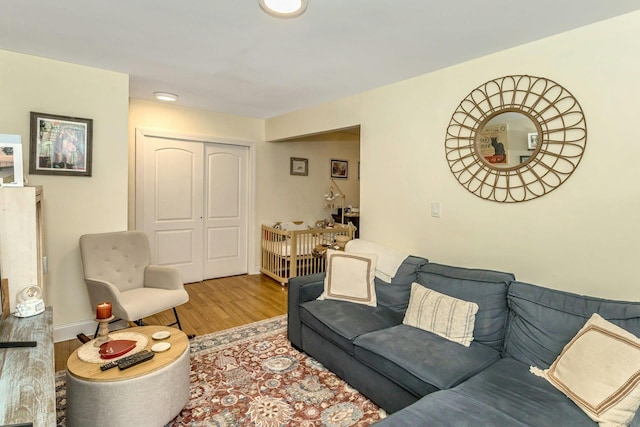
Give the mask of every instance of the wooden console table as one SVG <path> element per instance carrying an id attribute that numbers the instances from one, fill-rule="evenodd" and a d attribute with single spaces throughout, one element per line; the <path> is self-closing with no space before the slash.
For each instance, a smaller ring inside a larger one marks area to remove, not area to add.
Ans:
<path id="1" fill-rule="evenodd" d="M 54 358 L 52 315 L 52 307 L 47 307 L 44 313 L 26 318 L 7 317 L 0 325 L 0 341 L 36 341 L 36 347 L 0 348 L 0 425 L 27 424 L 32 422 L 34 427 L 56 426 L 56 416 Z"/>

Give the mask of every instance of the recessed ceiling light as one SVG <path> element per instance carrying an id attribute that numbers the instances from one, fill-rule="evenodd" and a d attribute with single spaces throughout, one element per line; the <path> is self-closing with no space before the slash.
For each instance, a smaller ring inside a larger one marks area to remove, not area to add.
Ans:
<path id="1" fill-rule="evenodd" d="M 308 0 L 259 0 L 259 4 L 265 12 L 272 16 L 284 18 L 296 17 L 302 14 L 306 10 L 307 6 Z"/>
<path id="2" fill-rule="evenodd" d="M 154 95 L 156 99 L 163 101 L 167 101 L 172 102 L 177 101 L 178 97 L 178 95 L 170 93 L 164 92 L 154 92 Z"/>

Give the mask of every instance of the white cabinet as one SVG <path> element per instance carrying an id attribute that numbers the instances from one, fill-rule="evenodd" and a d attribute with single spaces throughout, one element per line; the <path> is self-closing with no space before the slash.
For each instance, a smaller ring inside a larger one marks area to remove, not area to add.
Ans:
<path id="1" fill-rule="evenodd" d="M 0 187 L 0 275 L 9 281 L 9 291 L 10 311 L 14 313 L 16 306 L 16 293 L 23 287 L 36 284 L 41 287 L 46 302 L 43 239 L 42 186 L 29 186 L 25 187 Z"/>

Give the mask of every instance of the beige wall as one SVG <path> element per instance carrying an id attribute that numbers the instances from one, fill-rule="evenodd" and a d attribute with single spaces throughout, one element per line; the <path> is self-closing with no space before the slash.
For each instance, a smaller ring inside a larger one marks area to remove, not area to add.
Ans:
<path id="1" fill-rule="evenodd" d="M 349 113 L 361 122 L 361 181 L 362 237 L 406 249 L 436 262 L 511 271 L 521 280 L 560 289 L 606 297 L 640 300 L 640 288 L 635 272 L 635 264 L 640 254 L 640 193 L 638 189 L 640 148 L 634 124 L 640 109 L 640 58 L 632 53 L 640 50 L 640 13 L 633 13 L 361 94 L 359 110 Z M 587 150 L 578 169 L 560 188 L 541 198 L 523 203 L 503 204 L 482 200 L 467 192 L 452 176 L 444 156 L 444 137 L 452 112 L 470 91 L 486 81 L 509 74 L 528 74 L 549 78 L 563 85 L 579 100 L 586 115 L 588 130 Z M 311 133 L 332 127 L 325 118 L 334 116 L 333 108 L 344 110 L 344 99 L 267 121 L 265 134 L 286 138 L 288 120 L 296 119 L 290 130 Z M 432 218 L 429 213 L 431 201 L 441 201 L 442 218 Z"/>
<path id="2" fill-rule="evenodd" d="M 127 147 L 128 79 L 127 75 L 4 51 L 0 51 L 0 133 L 20 134 L 23 142 L 24 170 L 28 174 L 30 111 L 93 119 L 93 177 L 80 177 L 37 175 L 28 176 L 29 184 L 44 186 L 44 224 L 45 246 L 49 270 L 46 280 L 47 304 L 54 306 L 54 324 L 58 325 L 93 319 L 94 315 L 82 277 L 78 241 L 81 234 L 127 228 Z"/>

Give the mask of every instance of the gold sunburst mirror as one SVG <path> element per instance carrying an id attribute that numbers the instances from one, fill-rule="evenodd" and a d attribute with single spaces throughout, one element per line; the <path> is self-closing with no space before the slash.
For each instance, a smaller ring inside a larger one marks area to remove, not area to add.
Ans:
<path id="1" fill-rule="evenodd" d="M 498 202 L 510 203 L 527 201 L 549 193 L 564 183 L 575 170 L 580 162 L 586 146 L 587 132 L 585 117 L 579 103 L 569 91 L 549 79 L 524 75 L 514 75 L 491 80 L 476 88 L 463 99 L 454 113 L 448 126 L 445 144 L 446 156 L 450 169 L 460 184 L 473 194 L 481 198 Z"/>

